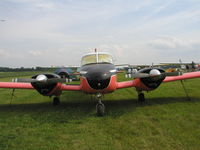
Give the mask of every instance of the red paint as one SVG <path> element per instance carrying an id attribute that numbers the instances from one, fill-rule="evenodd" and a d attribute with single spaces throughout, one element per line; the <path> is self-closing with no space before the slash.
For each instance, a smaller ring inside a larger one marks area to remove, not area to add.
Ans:
<path id="1" fill-rule="evenodd" d="M 29 83 L 23 83 L 9 82 L 0 82 L 0 88 L 5 88 L 20 89 L 34 89 L 34 87 Z"/>
<path id="2" fill-rule="evenodd" d="M 134 87 L 139 91 L 148 91 L 153 90 L 149 88 L 144 85 L 140 79 L 135 79 L 131 81 L 117 82 L 117 89 L 125 88 Z"/>
<path id="3" fill-rule="evenodd" d="M 62 84 L 61 88 L 62 90 L 71 91 L 80 91 L 81 89 L 81 85 L 70 85 Z"/>
<path id="4" fill-rule="evenodd" d="M 117 82 L 117 89 L 125 88 L 134 87 L 135 87 L 135 82 L 136 81 L 133 80 L 129 81 Z"/>
<path id="5" fill-rule="evenodd" d="M 182 80 L 194 78 L 196 78 L 200 77 L 200 71 L 198 72 L 194 72 L 186 73 L 182 75 L 178 76 L 174 76 L 166 77 L 163 82 L 169 82 L 173 81 Z"/>

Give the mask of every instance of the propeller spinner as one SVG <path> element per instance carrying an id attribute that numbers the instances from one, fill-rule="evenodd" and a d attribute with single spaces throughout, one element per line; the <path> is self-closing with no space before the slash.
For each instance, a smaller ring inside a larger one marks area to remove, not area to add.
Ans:
<path id="1" fill-rule="evenodd" d="M 39 75 L 36 77 L 36 80 L 42 82 L 40 81 L 46 82 L 48 78 L 46 78 L 48 77 L 43 74 Z"/>
<path id="2" fill-rule="evenodd" d="M 150 76 L 157 76 L 161 75 L 161 72 L 160 71 L 156 69 L 152 69 L 149 73 Z"/>

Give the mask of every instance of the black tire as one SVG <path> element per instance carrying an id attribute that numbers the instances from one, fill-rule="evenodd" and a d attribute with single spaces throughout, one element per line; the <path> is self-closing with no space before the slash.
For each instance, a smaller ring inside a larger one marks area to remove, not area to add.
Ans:
<path id="1" fill-rule="evenodd" d="M 60 104 L 60 99 L 57 97 L 56 96 L 53 100 L 53 105 L 55 106 Z"/>
<path id="2" fill-rule="evenodd" d="M 141 102 L 145 102 L 145 100 L 144 93 L 140 93 L 138 96 L 138 101 Z"/>
<path id="3" fill-rule="evenodd" d="M 96 110 L 97 116 L 101 117 L 104 116 L 105 111 L 105 107 L 103 103 L 98 103 L 96 106 Z"/>

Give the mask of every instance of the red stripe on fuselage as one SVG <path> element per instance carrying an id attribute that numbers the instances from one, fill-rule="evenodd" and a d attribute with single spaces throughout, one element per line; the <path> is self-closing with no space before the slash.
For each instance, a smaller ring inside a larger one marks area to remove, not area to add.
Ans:
<path id="1" fill-rule="evenodd" d="M 81 88 L 83 92 L 90 94 L 101 93 L 110 93 L 116 90 L 117 86 L 117 79 L 116 75 L 112 75 L 110 79 L 110 81 L 108 87 L 104 88 L 106 89 L 98 90 L 91 88 L 86 78 L 84 77 L 80 77 L 81 86 L 82 86 Z"/>

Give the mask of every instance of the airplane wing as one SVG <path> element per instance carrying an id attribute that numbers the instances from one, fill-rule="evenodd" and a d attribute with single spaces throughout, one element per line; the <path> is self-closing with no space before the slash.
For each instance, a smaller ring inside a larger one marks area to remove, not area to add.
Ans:
<path id="1" fill-rule="evenodd" d="M 178 76 L 170 76 L 165 78 L 163 82 L 170 82 L 180 80 L 190 79 L 195 78 L 199 78 L 200 76 L 200 71 L 198 72 L 194 72 L 186 73 L 182 75 Z"/>
<path id="2" fill-rule="evenodd" d="M 63 84 L 62 83 L 61 90 L 66 91 L 80 91 L 81 90 L 81 86 L 79 85 L 69 85 Z"/>
<path id="3" fill-rule="evenodd" d="M 129 81 L 117 82 L 117 89 L 126 88 L 131 87 L 135 87 L 136 85 L 136 84 L 135 80 L 133 80 Z"/>
<path id="4" fill-rule="evenodd" d="M 10 82 L 0 82 L 0 88 L 4 88 L 19 89 L 34 89 L 34 87 L 30 84 L 32 83 L 24 83 Z"/>
<path id="5" fill-rule="evenodd" d="M 161 82 L 169 82 L 181 80 L 196 78 L 199 78 L 200 76 L 200 71 L 198 72 L 194 72 L 186 73 L 181 75 L 173 76 L 169 76 L 165 77 L 165 79 Z M 137 87 L 135 88 L 139 87 L 143 89 L 145 89 L 145 87 L 143 83 L 141 82 L 140 78 L 136 78 L 136 79 L 128 81 L 118 82 L 117 83 L 117 89 L 132 87 Z"/>
<path id="6" fill-rule="evenodd" d="M 28 83 L 12 82 L 0 82 L 0 88 L 4 88 L 17 89 L 36 89 L 30 84 L 32 83 Z M 66 91 L 79 91 L 81 90 L 81 86 L 79 85 L 71 85 L 61 84 L 61 90 Z"/>

